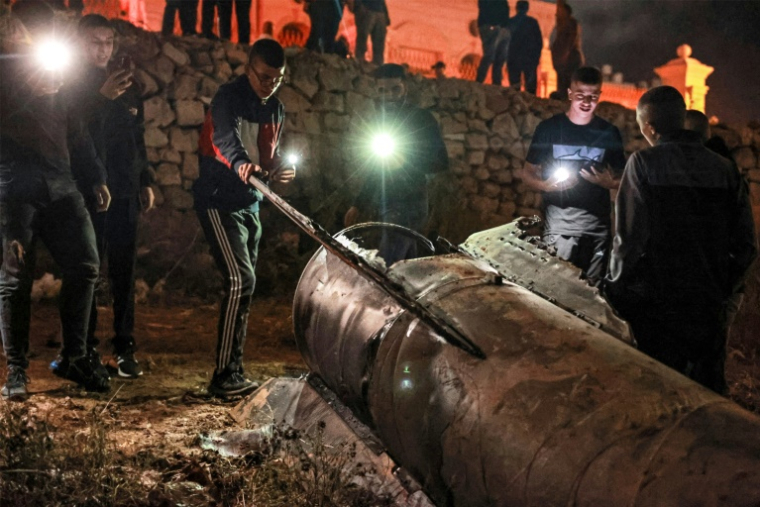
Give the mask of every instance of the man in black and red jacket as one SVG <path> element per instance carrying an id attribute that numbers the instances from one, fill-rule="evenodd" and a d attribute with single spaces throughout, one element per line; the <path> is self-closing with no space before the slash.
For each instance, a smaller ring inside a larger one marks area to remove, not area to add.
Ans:
<path id="1" fill-rule="evenodd" d="M 261 39 L 252 46 L 244 75 L 220 87 L 208 111 L 199 142 L 200 174 L 194 185 L 195 207 L 213 256 L 223 276 L 225 293 L 220 310 L 216 368 L 208 391 L 215 396 L 244 395 L 256 389 L 258 384 L 246 379 L 243 374 L 242 355 L 250 306 L 255 284 L 255 268 L 261 231 L 259 203 L 264 196 L 247 183 L 250 176 L 267 177 L 271 181 L 286 183 L 293 180 L 296 171 L 282 164 L 278 149 L 284 118 L 284 106 L 273 94 L 285 78 L 285 58 L 283 48 L 275 40 Z"/>

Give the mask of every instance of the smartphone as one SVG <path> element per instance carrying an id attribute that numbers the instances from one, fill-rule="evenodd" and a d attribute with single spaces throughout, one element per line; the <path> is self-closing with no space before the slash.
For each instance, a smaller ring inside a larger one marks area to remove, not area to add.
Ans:
<path id="1" fill-rule="evenodd" d="M 119 63 L 119 67 L 121 70 L 128 71 L 128 72 L 132 70 L 132 60 L 130 56 L 129 55 L 125 55 L 123 56 L 122 56 Z"/>

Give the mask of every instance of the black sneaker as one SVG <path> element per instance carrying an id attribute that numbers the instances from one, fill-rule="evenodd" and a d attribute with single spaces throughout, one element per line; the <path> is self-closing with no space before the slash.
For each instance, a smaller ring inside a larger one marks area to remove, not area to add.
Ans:
<path id="1" fill-rule="evenodd" d="M 0 392 L 3 399 L 14 401 L 25 401 L 28 397 L 27 384 L 29 381 L 24 369 L 16 366 L 9 366 L 6 383 Z"/>
<path id="2" fill-rule="evenodd" d="M 229 396 L 243 396 L 253 392 L 259 388 L 260 384 L 245 378 L 241 372 L 226 372 L 221 374 L 215 373 L 208 388 L 208 392 L 215 396 L 225 398 Z"/>
<path id="3" fill-rule="evenodd" d="M 94 347 L 87 350 L 86 357 L 91 364 L 92 368 L 97 374 L 98 376 L 110 378 L 111 375 L 106 367 L 103 363 L 101 356 Z"/>
<path id="4" fill-rule="evenodd" d="M 115 374 L 122 378 L 135 379 L 142 375 L 143 372 L 136 359 L 132 350 L 126 350 L 120 353 L 115 353 L 113 360 L 109 362 L 109 367 L 113 370 Z"/>
<path id="5" fill-rule="evenodd" d="M 90 354 L 71 361 L 68 357 L 59 357 L 51 363 L 50 367 L 54 374 L 62 378 L 73 381 L 83 387 L 88 391 L 101 392 L 107 392 L 110 388 L 110 379 L 105 369 L 102 365 L 95 365 L 92 357 Z"/>

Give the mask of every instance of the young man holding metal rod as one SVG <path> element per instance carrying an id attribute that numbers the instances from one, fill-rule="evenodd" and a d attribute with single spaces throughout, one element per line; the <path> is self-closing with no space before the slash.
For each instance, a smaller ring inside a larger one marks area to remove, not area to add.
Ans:
<path id="1" fill-rule="evenodd" d="M 223 277 L 225 294 L 220 309 L 216 368 L 208 390 L 214 396 L 246 395 L 258 388 L 258 384 L 245 378 L 242 361 L 251 301 L 255 285 L 255 272 L 261 228 L 258 205 L 264 196 L 247 183 L 250 177 L 266 178 L 270 181 L 288 183 L 295 178 L 295 167 L 285 165 L 278 150 L 284 119 L 284 106 L 274 95 L 285 76 L 285 55 L 282 47 L 275 40 L 261 39 L 252 46 L 245 74 L 220 88 L 210 106 L 199 140 L 200 174 L 194 185 L 195 207 L 213 256 Z"/>

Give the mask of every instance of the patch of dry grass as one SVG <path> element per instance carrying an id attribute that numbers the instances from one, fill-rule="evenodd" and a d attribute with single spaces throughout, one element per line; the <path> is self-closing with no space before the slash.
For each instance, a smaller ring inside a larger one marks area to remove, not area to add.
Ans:
<path id="1" fill-rule="evenodd" d="M 119 451 L 111 436 L 110 424 L 102 415 L 104 411 L 101 407 L 92 410 L 79 431 L 60 431 L 31 413 L 27 405 L 4 403 L 0 408 L 0 504 L 18 506 L 111 506 L 115 507 L 184 505 L 190 507 L 210 506 L 307 507 L 365 507 L 391 505 L 388 500 L 380 498 L 354 484 L 353 477 L 366 473 L 360 465 L 353 465 L 353 449 L 331 449 L 325 445 L 319 431 L 316 437 L 305 437 L 293 430 L 279 428 L 264 448 L 242 457 L 228 458 L 211 451 L 163 456 L 160 449 L 145 448 L 133 456 Z"/>

